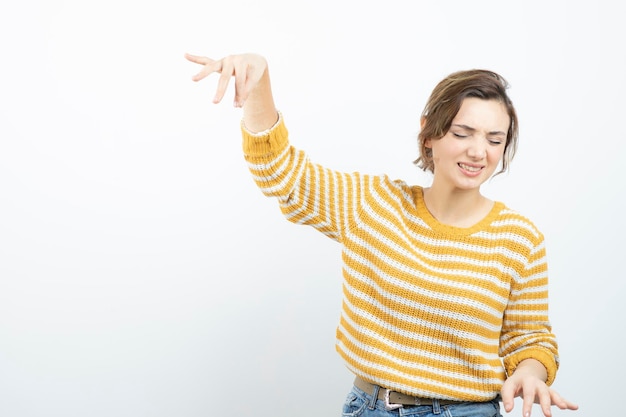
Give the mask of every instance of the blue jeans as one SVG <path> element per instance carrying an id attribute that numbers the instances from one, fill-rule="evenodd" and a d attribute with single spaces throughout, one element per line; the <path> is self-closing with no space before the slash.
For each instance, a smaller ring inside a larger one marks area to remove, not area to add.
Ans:
<path id="1" fill-rule="evenodd" d="M 378 400 L 356 387 L 353 387 L 351 392 L 347 396 L 343 409 L 342 417 L 451 417 L 501 417 L 499 401 L 495 400 L 484 402 L 464 402 L 452 405 L 438 405 L 440 404 L 414 406 L 410 405 L 393 410 L 387 410 L 385 406 L 384 401 Z"/>

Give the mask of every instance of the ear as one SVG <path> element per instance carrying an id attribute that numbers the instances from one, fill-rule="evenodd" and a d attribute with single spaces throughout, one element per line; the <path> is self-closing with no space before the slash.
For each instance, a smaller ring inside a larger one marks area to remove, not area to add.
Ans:
<path id="1" fill-rule="evenodd" d="M 426 123 L 426 116 L 422 116 L 420 120 L 420 126 L 421 130 L 423 130 Z M 432 148 L 431 140 L 430 138 L 425 140 L 424 145 L 427 148 Z"/>
<path id="2" fill-rule="evenodd" d="M 426 122 L 426 116 L 422 116 L 420 120 L 420 126 L 421 130 L 423 130 Z M 426 148 L 430 148 L 432 147 L 431 143 L 431 139 L 426 139 L 424 143 L 424 145 Z"/>

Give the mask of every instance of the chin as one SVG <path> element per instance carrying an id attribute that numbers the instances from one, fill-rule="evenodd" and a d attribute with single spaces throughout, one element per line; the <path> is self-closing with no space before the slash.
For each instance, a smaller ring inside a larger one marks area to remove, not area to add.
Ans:
<path id="1" fill-rule="evenodd" d="M 487 180 L 481 177 L 480 180 L 478 177 L 477 179 L 468 181 L 469 180 L 460 181 L 455 184 L 455 188 L 465 191 L 470 191 L 476 189 L 480 189 L 480 188 L 486 181 Z"/>

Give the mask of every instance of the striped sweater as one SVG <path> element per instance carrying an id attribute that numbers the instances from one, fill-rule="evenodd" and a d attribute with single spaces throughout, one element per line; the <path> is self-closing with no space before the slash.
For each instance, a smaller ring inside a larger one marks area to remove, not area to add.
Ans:
<path id="1" fill-rule="evenodd" d="M 423 397 L 469 401 L 486 401 L 496 397 L 507 374 L 511 374 L 522 359 L 535 358 L 545 365 L 549 384 L 553 382 L 558 365 L 557 344 L 548 319 L 547 264 L 543 237 L 531 221 L 497 201 L 484 220 L 467 229 L 440 224 L 426 209 L 421 188 L 382 176 L 340 173 L 310 162 L 305 153 L 288 144 L 288 133 L 281 115 L 276 125 L 268 131 L 253 135 L 242 126 L 244 155 L 255 181 L 265 195 L 277 198 L 283 213 L 291 222 L 312 226 L 342 245 L 343 275 L 343 299 L 341 317 L 336 332 L 336 348 L 350 370 L 366 380 L 396 391 Z"/>

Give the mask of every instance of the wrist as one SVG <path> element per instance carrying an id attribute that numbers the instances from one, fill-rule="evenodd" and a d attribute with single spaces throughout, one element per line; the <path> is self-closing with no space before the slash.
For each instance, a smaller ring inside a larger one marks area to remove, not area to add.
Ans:
<path id="1" fill-rule="evenodd" d="M 544 382 L 546 382 L 548 378 L 548 373 L 544 365 L 539 361 L 532 358 L 528 358 L 521 361 L 515 369 L 514 374 L 525 374 L 534 376 Z"/>
<path id="2" fill-rule="evenodd" d="M 278 118 L 278 113 L 274 103 L 269 75 L 268 68 L 266 67 L 261 78 L 258 83 L 250 93 L 243 106 L 243 117 L 246 128 L 252 132 L 260 132 L 271 128 L 276 122 Z"/>

